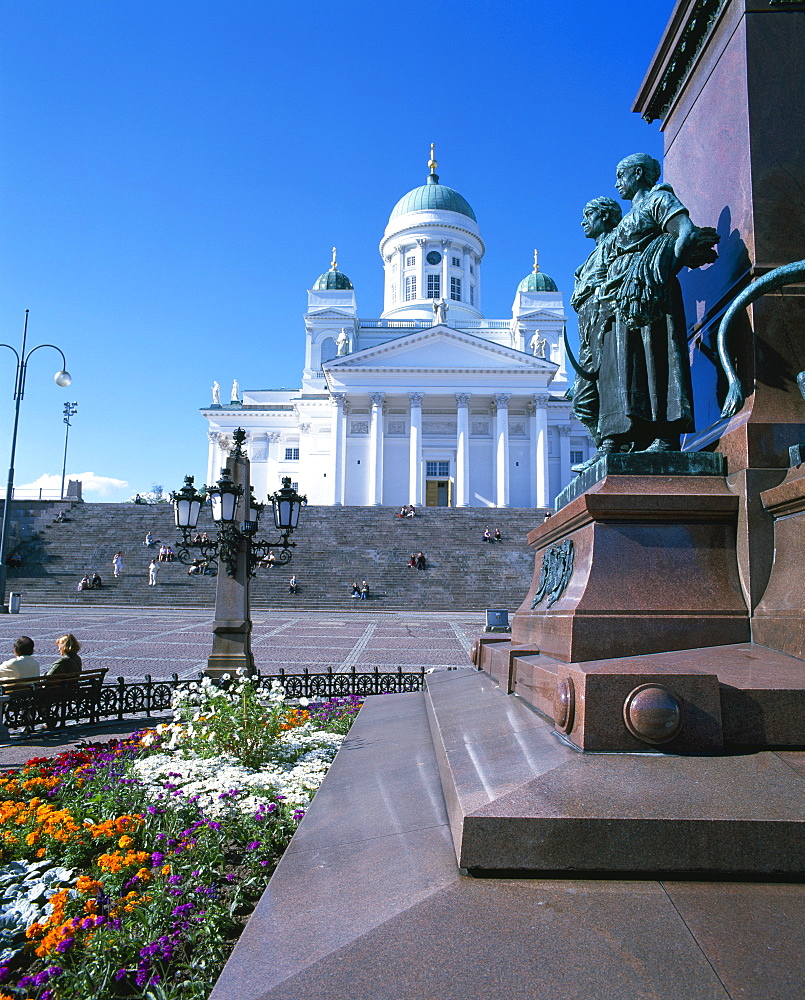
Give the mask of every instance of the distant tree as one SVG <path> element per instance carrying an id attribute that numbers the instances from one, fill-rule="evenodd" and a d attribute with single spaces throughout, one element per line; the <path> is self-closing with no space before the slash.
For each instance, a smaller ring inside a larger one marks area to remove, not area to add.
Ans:
<path id="1" fill-rule="evenodd" d="M 171 502 L 168 495 L 165 492 L 161 484 L 152 484 L 151 489 L 145 492 L 136 494 L 130 498 L 129 502 L 141 504 L 168 504 Z"/>

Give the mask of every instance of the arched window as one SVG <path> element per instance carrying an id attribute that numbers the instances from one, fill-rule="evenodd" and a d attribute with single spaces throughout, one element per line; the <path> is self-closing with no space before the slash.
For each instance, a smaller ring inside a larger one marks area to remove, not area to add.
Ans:
<path id="1" fill-rule="evenodd" d="M 323 340 L 321 344 L 321 350 L 320 359 L 322 364 L 337 357 L 337 348 L 335 340 L 329 337 Z"/>

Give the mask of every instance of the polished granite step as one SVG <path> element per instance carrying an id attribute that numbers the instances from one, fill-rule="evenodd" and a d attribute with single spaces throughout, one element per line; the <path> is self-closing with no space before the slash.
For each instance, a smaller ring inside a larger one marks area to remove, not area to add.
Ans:
<path id="1" fill-rule="evenodd" d="M 680 1000 L 790 1000 L 805 993 L 805 886 L 790 882 L 712 881 L 705 872 L 695 881 L 659 880 L 654 872 L 642 878 L 547 878 L 471 877 L 457 865 L 423 693 L 369 697 L 212 992 L 210 1000 L 487 1000 Z M 509 718 L 508 747 L 519 746 L 523 766 L 549 753 L 550 736 L 538 736 L 528 708 L 500 694 L 506 709 L 497 710 L 490 702 L 459 705 L 451 726 L 443 715 L 444 733 L 456 746 L 465 739 L 469 757 L 483 749 L 492 760 L 495 727 Z M 505 772 L 506 753 L 500 752 L 497 773 L 479 762 L 477 774 L 480 798 L 516 784 L 519 776 Z M 461 669 L 446 675 L 457 692 L 483 676 Z M 805 768 L 805 754 L 783 754 L 790 769 Z"/>
<path id="2" fill-rule="evenodd" d="M 662 752 L 618 753 L 582 753 L 563 739 L 546 720 L 515 695 L 508 695 L 484 673 L 467 670 L 427 678 L 426 703 L 459 867 L 478 872 L 587 873 L 633 874 L 659 872 L 688 876 L 710 873 L 799 877 L 805 870 L 805 785 L 802 774 L 774 751 L 730 751 L 701 755 Z"/>

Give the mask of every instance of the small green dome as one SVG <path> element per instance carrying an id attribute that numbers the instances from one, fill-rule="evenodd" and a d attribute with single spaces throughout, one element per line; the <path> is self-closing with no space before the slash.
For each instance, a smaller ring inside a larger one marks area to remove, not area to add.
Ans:
<path id="1" fill-rule="evenodd" d="M 427 183 L 410 191 L 397 202 L 390 215 L 390 220 L 410 212 L 426 210 L 431 211 L 450 211 L 464 215 L 477 222 L 474 211 L 464 197 L 453 189 L 438 183 L 438 177 L 435 173 L 428 176 Z"/>
<path id="2" fill-rule="evenodd" d="M 352 290 L 353 286 L 349 278 L 343 272 L 332 268 L 319 277 L 313 286 L 313 290 Z"/>
<path id="3" fill-rule="evenodd" d="M 519 283 L 517 292 L 553 292 L 558 291 L 557 285 L 551 277 L 540 271 L 534 271 L 528 275 Z"/>

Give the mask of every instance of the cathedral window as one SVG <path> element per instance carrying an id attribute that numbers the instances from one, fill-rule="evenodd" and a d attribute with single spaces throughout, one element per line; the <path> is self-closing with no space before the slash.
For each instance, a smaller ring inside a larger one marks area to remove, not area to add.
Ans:
<path id="1" fill-rule="evenodd" d="M 469 268 L 469 271 L 471 275 L 474 275 L 474 266 L 471 264 Z"/>
<path id="2" fill-rule="evenodd" d="M 431 477 L 448 477 L 450 474 L 450 461 L 426 461 L 426 476 Z"/>
<path id="3" fill-rule="evenodd" d="M 416 284 L 416 275 L 406 276 L 405 283 L 405 301 L 415 300 L 417 291 Z"/>
<path id="4" fill-rule="evenodd" d="M 427 274 L 427 298 L 432 299 L 436 299 L 440 298 L 441 290 L 439 274 Z"/>
<path id="5" fill-rule="evenodd" d="M 391 283 L 390 292 L 391 300 L 392 304 L 396 303 L 396 285 Z"/>
<path id="6" fill-rule="evenodd" d="M 300 450 L 298 447 L 287 447 L 285 450 L 285 460 L 299 460 Z"/>
<path id="7" fill-rule="evenodd" d="M 570 455 L 570 460 L 572 464 L 581 464 L 584 460 L 584 455 L 583 451 L 571 450 Z"/>
<path id="8" fill-rule="evenodd" d="M 469 289 L 470 295 L 470 304 L 474 306 L 474 285 L 471 284 Z"/>
<path id="9" fill-rule="evenodd" d="M 411 255 L 406 257 L 405 263 L 407 267 L 414 267 L 416 262 L 415 255 Z"/>
<path id="10" fill-rule="evenodd" d="M 461 261 L 459 257 L 453 256 L 452 259 L 452 265 L 455 267 L 461 267 Z"/>
<path id="11" fill-rule="evenodd" d="M 451 299 L 455 301 L 461 301 L 461 279 L 456 277 L 451 277 Z"/>

